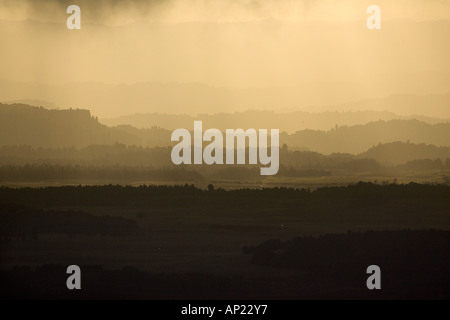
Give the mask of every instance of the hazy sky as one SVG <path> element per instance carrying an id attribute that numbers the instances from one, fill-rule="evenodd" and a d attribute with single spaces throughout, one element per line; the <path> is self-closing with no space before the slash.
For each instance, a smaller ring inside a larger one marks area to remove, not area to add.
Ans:
<path id="1" fill-rule="evenodd" d="M 450 1 L 428 0 L 390 1 L 308 0 L 246 1 L 232 0 L 142 1 L 88 1 L 0 0 L 0 38 L 2 45 L 0 52 L 0 82 L 9 84 L 0 89 L 0 101 L 24 98 L 52 99 L 52 102 L 61 103 L 58 99 L 43 95 L 42 89 L 21 92 L 15 84 L 31 83 L 60 85 L 74 83 L 94 82 L 109 84 L 134 84 L 143 82 L 170 83 L 201 83 L 212 87 L 243 88 L 290 87 L 289 95 L 295 100 L 297 94 L 302 104 L 310 105 L 356 99 L 381 97 L 394 93 L 430 94 L 448 91 L 450 70 Z M 377 4 L 381 7 L 382 30 L 367 30 L 366 25 L 366 9 L 369 4 Z M 75 3 L 81 7 L 82 30 L 66 29 L 66 6 Z M 70 97 L 64 104 L 70 105 Z"/>

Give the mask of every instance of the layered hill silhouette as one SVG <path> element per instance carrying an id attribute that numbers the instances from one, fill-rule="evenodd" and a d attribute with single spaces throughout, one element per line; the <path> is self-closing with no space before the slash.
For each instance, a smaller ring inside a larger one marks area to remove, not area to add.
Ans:
<path id="1" fill-rule="evenodd" d="M 0 146 L 28 145 L 32 147 L 63 148 L 75 147 L 79 148 L 97 144 L 102 145 L 110 145 L 116 143 L 146 147 L 165 147 L 173 145 L 170 140 L 171 130 L 154 127 L 147 129 L 139 129 L 129 125 L 110 127 L 100 123 L 88 110 L 75 109 L 63 110 L 48 110 L 41 107 L 34 107 L 22 104 L 0 104 Z M 338 153 L 360 154 L 377 145 L 400 141 L 415 144 L 428 144 L 440 147 L 450 146 L 450 123 L 441 123 L 431 124 L 416 120 L 391 120 L 370 122 L 364 125 L 342 126 L 336 126 L 329 130 L 313 130 L 307 129 L 298 131 L 292 134 L 281 132 L 280 137 L 280 145 L 287 144 L 291 150 L 308 150 L 325 154 Z M 231 120 L 228 128 L 242 128 L 239 126 L 233 127 Z M 192 131 L 193 123 L 185 128 Z M 207 124 L 203 124 L 204 129 L 208 128 Z"/>
<path id="2" fill-rule="evenodd" d="M 285 133 L 280 135 L 280 139 L 289 146 L 301 146 L 305 148 L 325 154 L 342 152 L 347 153 L 360 153 L 375 145 L 399 141 L 418 143 L 432 144 L 438 146 L 450 146 L 450 123 L 441 123 L 432 125 L 416 120 L 393 120 L 389 121 L 381 121 L 371 122 L 365 125 L 345 126 L 334 128 L 328 131 L 308 130 L 302 130 L 290 135 Z"/>
<path id="3" fill-rule="evenodd" d="M 417 115 L 413 116 L 409 115 L 401 115 L 388 111 L 355 111 L 337 112 L 339 111 L 311 112 L 299 111 L 282 113 L 271 111 L 258 111 L 254 110 L 234 113 L 204 114 L 200 114 L 196 116 L 184 114 L 180 115 L 176 114 L 151 113 L 128 115 L 115 118 L 107 118 L 99 120 L 103 123 L 111 126 L 122 125 L 131 125 L 138 128 L 148 128 L 155 126 L 172 130 L 178 128 L 191 127 L 194 120 L 202 119 L 204 126 L 216 128 L 223 130 L 227 128 L 276 128 L 289 133 L 293 133 L 297 131 L 306 129 L 325 130 L 338 126 L 348 126 L 368 123 L 375 120 L 382 121 L 387 121 L 399 119 L 404 120 L 416 119 L 431 124 L 446 122 L 445 118 L 439 118 Z"/>

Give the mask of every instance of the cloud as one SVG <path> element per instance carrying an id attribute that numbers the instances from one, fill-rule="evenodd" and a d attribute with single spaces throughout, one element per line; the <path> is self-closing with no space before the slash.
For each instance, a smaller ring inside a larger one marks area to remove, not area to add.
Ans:
<path id="1" fill-rule="evenodd" d="M 83 21 L 94 23 L 112 23 L 117 19 L 121 20 L 125 17 L 137 19 L 141 19 L 151 16 L 158 16 L 164 9 L 172 6 L 175 1 L 169 0 L 126 0 L 122 1 L 116 0 L 97 0 L 93 1 L 87 0 L 0 0 L 0 7 L 2 7 L 0 14 L 0 19 L 11 20 L 23 20 L 27 19 L 45 21 L 57 21 L 62 18 L 67 17 L 66 10 L 68 6 L 73 4 L 77 5 L 82 9 Z"/>
<path id="2" fill-rule="evenodd" d="M 362 20 L 365 16 L 365 9 L 368 5 L 376 3 L 382 8 L 383 18 L 392 19 L 404 18 L 418 20 L 450 19 L 450 0 L 399 0 L 395 1 L 387 0 L 255 0 L 95 0 L 0 0 L 0 19 L 11 20 L 22 20 L 27 19 L 47 21 L 59 21 L 67 17 L 65 10 L 70 4 L 75 4 L 81 7 L 84 22 L 115 25 L 125 24 L 133 21 L 146 20 L 152 20 L 172 22 L 205 21 L 225 22 L 232 21 L 249 21 L 266 19 L 300 21 L 312 21 L 316 20 L 329 21 Z"/>

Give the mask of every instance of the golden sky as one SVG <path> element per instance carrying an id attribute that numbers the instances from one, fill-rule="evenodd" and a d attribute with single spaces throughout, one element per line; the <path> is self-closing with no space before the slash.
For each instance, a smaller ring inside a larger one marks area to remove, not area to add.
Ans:
<path id="1" fill-rule="evenodd" d="M 272 99 L 281 102 L 272 109 L 283 107 L 280 96 L 303 106 L 336 103 L 366 98 L 377 98 L 397 93 L 431 94 L 449 92 L 450 58 L 450 1 L 429 0 L 365 1 L 308 0 L 246 1 L 231 0 L 143 1 L 46 1 L 0 0 L 0 39 L 3 45 L 0 51 L 0 82 L 0 101 L 24 98 L 49 99 L 53 102 L 71 105 L 72 98 L 60 99 L 40 87 L 21 91 L 16 84 L 46 84 L 59 85 L 95 82 L 98 90 L 80 91 L 84 98 L 82 107 L 88 108 L 87 100 L 95 101 L 101 94 L 101 84 L 130 85 L 147 82 L 164 83 L 199 83 L 213 87 L 233 88 L 237 90 L 252 88 L 290 88 Z M 82 30 L 67 30 L 66 25 L 66 7 L 74 2 L 81 7 Z M 366 7 L 375 3 L 381 7 L 381 30 L 367 30 L 366 25 Z M 258 108 L 257 104 L 247 108 Z"/>

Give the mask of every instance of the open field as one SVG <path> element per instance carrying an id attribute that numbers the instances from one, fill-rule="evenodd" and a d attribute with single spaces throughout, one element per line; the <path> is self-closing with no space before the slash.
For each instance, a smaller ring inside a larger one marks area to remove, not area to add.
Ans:
<path id="1" fill-rule="evenodd" d="M 222 277 L 243 277 L 251 281 L 266 278 L 278 278 L 284 284 L 289 277 L 304 277 L 306 270 L 287 268 L 279 268 L 251 263 L 253 255 L 243 254 L 243 248 L 255 246 L 269 239 L 279 239 L 284 241 L 303 236 L 315 236 L 372 230 L 425 230 L 429 229 L 450 230 L 450 186 L 441 185 L 399 184 L 376 185 L 371 183 L 360 183 L 343 187 L 321 187 L 315 190 L 278 188 L 271 189 L 207 190 L 198 189 L 192 186 L 163 186 L 137 187 L 105 186 L 29 188 L 0 188 L 3 225 L 11 226 L 17 233 L 2 234 L 1 253 L 1 269 L 5 272 L 18 265 L 36 267 L 48 264 L 65 265 L 97 265 L 109 270 L 117 270 L 129 265 L 149 274 L 183 274 L 192 273 Z M 120 217 L 128 225 L 133 222 L 138 227 L 121 231 L 119 222 L 117 235 L 108 235 L 111 229 L 101 229 L 102 221 L 111 225 L 114 217 Z M 35 223 L 31 229 L 24 227 L 35 213 L 41 216 L 41 225 Z M 86 235 L 84 224 L 92 224 L 95 218 L 97 229 Z M 22 214 L 20 222 L 5 221 L 7 211 L 9 219 L 14 219 L 14 212 Z M 67 231 L 63 221 L 70 214 L 72 227 Z M 49 223 L 56 217 L 61 220 L 55 226 Z"/>

